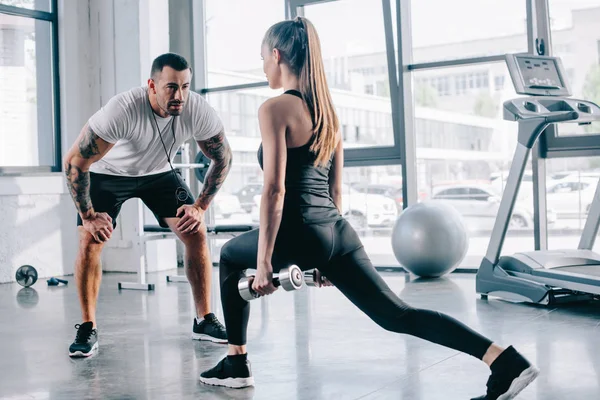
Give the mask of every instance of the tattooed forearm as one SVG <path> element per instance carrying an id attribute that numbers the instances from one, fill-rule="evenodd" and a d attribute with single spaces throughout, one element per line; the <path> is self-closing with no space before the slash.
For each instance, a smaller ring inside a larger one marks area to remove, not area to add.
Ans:
<path id="1" fill-rule="evenodd" d="M 223 184 L 230 170 L 232 162 L 232 154 L 231 149 L 223 133 L 213 137 L 206 141 L 200 143 L 201 149 L 206 156 L 212 160 L 206 174 L 203 186 L 196 203 L 199 206 L 203 209 L 207 209 L 210 203 Z"/>
<path id="2" fill-rule="evenodd" d="M 67 184 L 70 194 L 73 199 L 77 209 L 82 217 L 84 219 L 94 214 L 94 212 L 89 194 L 90 180 L 89 172 L 83 171 L 78 167 L 69 163 L 67 163 L 65 167 L 65 171 L 67 179 Z"/>
<path id="3" fill-rule="evenodd" d="M 87 159 L 99 154 L 101 154 L 96 141 L 99 138 L 88 125 L 86 134 L 82 138 L 79 144 L 79 150 L 83 158 Z"/>

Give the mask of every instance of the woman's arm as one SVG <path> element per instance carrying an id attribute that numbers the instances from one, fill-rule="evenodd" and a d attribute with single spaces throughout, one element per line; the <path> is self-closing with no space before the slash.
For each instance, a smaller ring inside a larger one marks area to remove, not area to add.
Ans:
<path id="1" fill-rule="evenodd" d="M 337 138 L 338 142 L 336 147 L 334 151 L 334 156 L 332 165 L 329 176 L 329 191 L 334 203 L 338 209 L 341 214 L 342 212 L 342 178 L 344 158 L 343 151 L 343 145 L 341 136 L 338 132 Z"/>
<path id="2" fill-rule="evenodd" d="M 272 284 L 272 274 L 273 270 L 271 262 L 275 242 L 282 216 L 285 192 L 285 174 L 287 158 L 286 135 L 286 126 L 284 112 L 278 109 L 276 99 L 266 100 L 259 109 L 259 125 L 262 139 L 264 182 L 260 208 L 260 224 L 257 259 L 257 274 L 252 288 L 261 294 L 267 294 L 271 292 L 267 286 L 273 289 Z M 267 292 L 261 293 L 264 288 Z"/>

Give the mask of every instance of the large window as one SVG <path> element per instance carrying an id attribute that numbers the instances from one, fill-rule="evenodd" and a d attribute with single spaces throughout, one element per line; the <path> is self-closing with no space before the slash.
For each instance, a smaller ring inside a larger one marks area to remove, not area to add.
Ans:
<path id="1" fill-rule="evenodd" d="M 397 265 L 390 241 L 393 223 L 415 193 L 416 201 L 437 200 L 452 204 L 464 218 L 470 237 L 469 253 L 462 263 L 463 267 L 478 267 L 487 247 L 516 146 L 518 123 L 504 120 L 502 103 L 517 96 L 503 58 L 504 53 L 527 52 L 529 40 L 535 40 L 534 20 L 527 20 L 527 0 L 493 2 L 462 0 L 451 2 L 437 0 L 389 2 L 393 31 L 398 17 L 402 23 L 401 43 L 397 43 L 396 31 L 390 34 L 385 2 L 361 0 L 318 1 L 308 0 L 262 0 L 257 7 L 266 9 L 255 25 L 260 25 L 260 35 L 250 40 L 251 30 L 240 39 L 244 46 L 256 41 L 256 81 L 264 80 L 258 55 L 260 40 L 270 24 L 283 18 L 286 4 L 305 5 L 297 11 L 310 19 L 319 31 L 327 73 L 346 148 L 356 147 L 367 154 L 372 146 L 383 146 L 398 152 L 397 158 L 377 154 L 375 158 L 354 158 L 344 170 L 344 213 L 361 235 L 369 254 L 376 265 Z M 549 0 L 554 54 L 562 58 L 575 96 L 600 103 L 600 30 L 595 22 L 600 19 L 600 0 Z M 268 90 L 231 88 L 227 91 L 209 93 L 209 101 L 219 110 L 232 141 L 238 166 L 226 191 L 237 196 L 244 213 L 237 216 L 257 222 L 262 173 L 256 166 L 256 152 L 260 138 L 255 114 L 261 102 L 276 93 Z M 581 157 L 577 159 L 549 159 L 546 164 L 548 216 L 551 245 L 566 234 L 571 240 L 579 234 L 587 214 L 588 198 L 600 176 L 598 159 Z M 532 170 L 530 159 L 510 224 L 503 253 L 533 249 L 534 216 Z M 228 47 L 226 35 L 216 35 L 210 30 L 218 18 L 208 12 L 209 67 L 223 61 L 211 59 L 210 47 Z M 401 50 L 395 57 L 404 63 L 399 87 L 394 88 L 388 55 L 390 48 Z M 567 129 L 563 134 L 600 132 L 593 125 Z M 244 63 L 236 59 L 222 65 L 229 72 Z M 397 105 L 394 99 L 394 89 L 401 89 Z M 410 199 L 403 199 L 403 189 L 409 188 Z M 222 86 L 223 82 L 209 80 L 209 86 Z M 248 82 L 237 78 L 228 85 Z M 402 57 L 413 56 L 410 64 Z M 236 21 L 226 21 L 229 26 L 237 25 Z"/>
<path id="2" fill-rule="evenodd" d="M 0 0 L 0 5 L 5 5 L 34 10 L 49 12 L 51 11 L 52 1 L 50 0 Z"/>
<path id="3" fill-rule="evenodd" d="M 285 19 L 284 0 L 226 0 L 206 0 L 207 67 L 207 82 L 209 87 L 216 87 L 261 82 L 265 81 L 261 57 L 261 44 L 265 33 L 271 25 Z"/>
<path id="4" fill-rule="evenodd" d="M 437 0 L 410 0 L 413 55 L 413 62 L 417 63 L 474 57 L 483 57 L 507 53 L 527 51 L 526 18 L 526 0 L 481 1 L 477 0 L 455 0 L 451 1 Z"/>
<path id="5" fill-rule="evenodd" d="M 417 183 L 421 200 L 443 201 L 457 209 L 462 216 L 468 230 L 470 240 L 469 251 L 462 263 L 463 267 L 476 267 L 485 253 L 491 232 L 498 212 L 499 202 L 516 145 L 517 123 L 503 120 L 502 102 L 517 97 L 504 62 L 497 62 L 444 68 L 420 70 L 414 73 L 414 128 L 417 162 Z M 511 249 L 511 236 L 533 229 L 533 202 L 526 189 L 522 189 L 517 204 L 505 248 Z"/>
<path id="6" fill-rule="evenodd" d="M 389 78 L 384 27 L 382 23 L 383 17 L 382 3 L 368 0 L 343 0 L 339 1 L 312 4 L 304 7 L 304 16 L 314 24 L 319 34 L 328 83 L 332 91 L 332 97 L 338 111 L 344 141 L 346 148 L 376 146 L 392 146 L 394 142 L 392 123 Z"/>
<path id="7" fill-rule="evenodd" d="M 590 100 L 598 104 L 600 99 L 600 27 L 596 22 L 600 16 L 600 0 L 575 0 L 571 1 L 557 0 L 549 0 L 550 25 L 552 36 L 552 45 L 553 55 L 560 57 L 567 72 L 567 77 L 574 97 Z M 600 123 L 594 123 L 591 125 L 581 126 L 570 124 L 559 125 L 559 134 L 563 136 L 577 134 L 600 133 Z"/>
<path id="8" fill-rule="evenodd" d="M 56 6 L 55 1 L 0 0 L 0 122 L 0 172 L 60 171 L 60 155 L 58 113 L 58 82 L 56 36 Z"/>

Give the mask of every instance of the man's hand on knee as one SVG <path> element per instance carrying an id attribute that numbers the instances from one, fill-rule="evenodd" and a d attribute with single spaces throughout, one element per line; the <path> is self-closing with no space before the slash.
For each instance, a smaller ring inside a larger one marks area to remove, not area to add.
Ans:
<path id="1" fill-rule="evenodd" d="M 176 226 L 179 232 L 186 234 L 191 234 L 205 231 L 204 216 L 205 211 L 201 208 L 195 205 L 182 205 L 177 211 L 176 216 L 180 218 Z"/>
<path id="2" fill-rule="evenodd" d="M 97 243 L 102 243 L 108 241 L 112 235 L 113 229 L 112 219 L 109 214 L 103 212 L 99 212 L 83 220 L 83 227 L 93 238 Z"/>

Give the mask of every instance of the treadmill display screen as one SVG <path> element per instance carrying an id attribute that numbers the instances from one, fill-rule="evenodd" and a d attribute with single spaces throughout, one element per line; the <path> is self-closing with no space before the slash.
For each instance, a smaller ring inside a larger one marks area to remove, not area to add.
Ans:
<path id="1" fill-rule="evenodd" d="M 565 87 L 559 75 L 557 67 L 554 60 L 550 59 L 540 59 L 532 57 L 517 57 L 517 63 L 520 70 L 524 85 L 527 87 L 533 87 L 557 89 Z"/>

